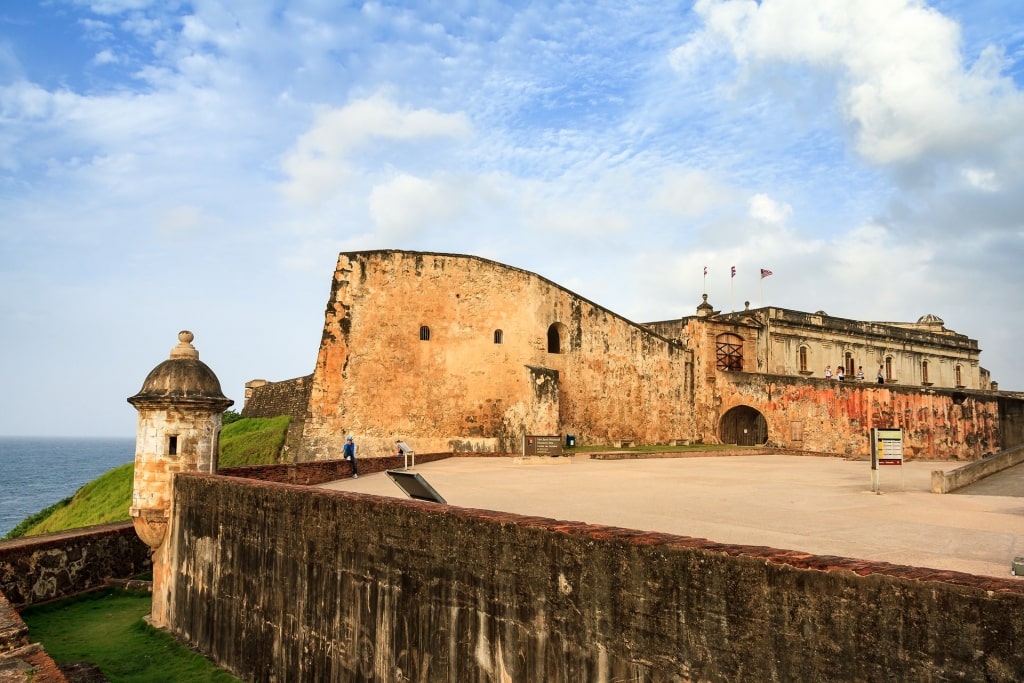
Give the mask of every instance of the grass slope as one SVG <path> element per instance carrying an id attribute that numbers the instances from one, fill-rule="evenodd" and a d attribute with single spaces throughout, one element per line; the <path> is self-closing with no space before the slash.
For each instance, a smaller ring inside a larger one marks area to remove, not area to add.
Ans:
<path id="1" fill-rule="evenodd" d="M 34 641 L 40 642 L 51 657 L 59 664 L 87 661 L 97 666 L 112 683 L 172 683 L 182 681 L 201 683 L 230 683 L 238 680 L 217 668 L 208 660 L 178 642 L 169 634 L 153 628 L 141 619 L 151 611 L 151 596 L 147 593 L 105 589 L 48 605 L 29 607 L 21 613 Z"/>
<path id="2" fill-rule="evenodd" d="M 128 463 L 107 472 L 78 490 L 73 497 L 61 501 L 25 519 L 5 536 L 6 539 L 49 533 L 98 524 L 128 520 L 133 484 L 134 463 Z M 224 426 L 220 435 L 219 467 L 279 463 L 290 419 L 287 415 L 274 418 L 255 418 L 241 419 Z"/>

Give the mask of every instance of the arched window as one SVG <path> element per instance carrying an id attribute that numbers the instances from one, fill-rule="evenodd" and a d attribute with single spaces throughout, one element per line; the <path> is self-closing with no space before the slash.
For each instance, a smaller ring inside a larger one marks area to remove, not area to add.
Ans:
<path id="1" fill-rule="evenodd" d="M 558 323 L 554 323 L 549 326 L 547 335 L 548 341 L 548 353 L 558 354 L 561 353 L 561 337 Z"/>
<path id="2" fill-rule="evenodd" d="M 798 352 L 799 372 L 804 373 L 808 372 L 808 348 L 805 346 L 800 346 Z"/>
<path id="3" fill-rule="evenodd" d="M 743 367 L 743 342 L 742 338 L 737 335 L 729 333 L 719 335 L 716 339 L 716 367 L 721 370 L 742 371 Z"/>
<path id="4" fill-rule="evenodd" d="M 428 326 L 424 325 L 420 327 L 420 341 L 430 341 L 430 329 Z"/>
<path id="5" fill-rule="evenodd" d="M 955 387 L 963 387 L 961 366 L 957 365 L 954 370 L 955 378 Z"/>
<path id="6" fill-rule="evenodd" d="M 500 329 L 495 329 L 493 338 L 494 344 L 503 344 L 503 331 Z"/>
<path id="7" fill-rule="evenodd" d="M 927 360 L 923 360 L 921 366 L 921 380 L 923 384 L 929 384 L 929 365 Z"/>
<path id="8" fill-rule="evenodd" d="M 855 373 L 854 362 L 851 352 L 846 352 L 844 358 L 845 370 L 845 374 L 851 377 L 853 377 Z"/>

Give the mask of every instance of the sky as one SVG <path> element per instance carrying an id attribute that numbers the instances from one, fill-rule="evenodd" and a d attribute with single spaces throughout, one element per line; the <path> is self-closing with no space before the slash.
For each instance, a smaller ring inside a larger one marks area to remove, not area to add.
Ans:
<path id="1" fill-rule="evenodd" d="M 284 380 L 313 372 L 337 253 L 345 250 L 399 249 L 476 255 L 536 273 L 637 323 L 693 315 L 703 292 L 722 311 L 769 305 L 860 320 L 913 321 L 929 313 L 980 343 L 981 363 L 1004 390 L 1024 390 L 1024 368 L 1019 359 L 1024 250 L 1024 4 L 1017 0 L 761 0 L 508 2 L 460 0 L 347 3 L 334 0 L 259 1 L 46 0 L 0 3 L 0 375 L 0 436 L 133 436 L 137 413 L 126 401 L 187 329 L 238 410 L 249 379 Z"/>

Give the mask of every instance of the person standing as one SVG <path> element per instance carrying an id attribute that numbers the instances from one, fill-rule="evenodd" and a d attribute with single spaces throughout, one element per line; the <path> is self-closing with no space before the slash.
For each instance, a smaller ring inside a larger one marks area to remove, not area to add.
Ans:
<path id="1" fill-rule="evenodd" d="M 845 377 L 844 368 L 842 365 L 838 365 L 836 373 L 836 379 L 839 381 L 844 381 Z"/>
<path id="2" fill-rule="evenodd" d="M 827 365 L 824 372 L 824 377 L 827 381 L 832 379 L 832 373 L 831 366 Z"/>
<path id="3" fill-rule="evenodd" d="M 878 370 L 877 377 L 877 383 L 880 384 L 884 384 L 885 382 L 884 378 L 883 371 L 884 366 L 880 365 Z"/>
<path id="4" fill-rule="evenodd" d="M 862 366 L 858 366 L 857 372 L 855 376 L 856 381 L 863 381 L 864 379 L 864 372 Z"/>
<path id="5" fill-rule="evenodd" d="M 358 471 L 355 453 L 355 448 L 354 441 L 352 436 L 347 436 L 343 450 L 343 458 L 351 462 L 353 478 L 358 478 Z"/>

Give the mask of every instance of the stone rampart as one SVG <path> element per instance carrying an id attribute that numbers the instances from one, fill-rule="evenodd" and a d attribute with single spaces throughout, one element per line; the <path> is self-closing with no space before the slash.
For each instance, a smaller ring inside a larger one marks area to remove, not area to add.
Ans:
<path id="1" fill-rule="evenodd" d="M 328 303 L 299 460 L 329 457 L 340 451 L 345 435 L 352 433 L 367 454 L 387 455 L 400 437 L 423 451 L 484 452 L 519 452 L 523 434 L 574 434 L 584 443 L 609 443 L 618 438 L 649 444 L 691 436 L 687 367 L 691 360 L 686 349 L 537 275 L 478 257 L 383 250 L 340 254 Z"/>
<path id="2" fill-rule="evenodd" d="M 871 427 L 904 429 L 904 449 L 909 458 L 974 460 L 1005 447 L 1000 434 L 1001 415 L 999 397 L 986 392 L 945 390 L 923 390 L 919 387 L 881 386 L 866 382 L 807 379 L 750 373 L 725 373 L 715 385 L 699 389 L 704 403 L 720 406 L 721 414 L 736 406 L 750 406 L 763 414 L 767 422 L 769 442 L 779 447 L 852 456 L 870 455 L 869 435 Z M 716 426 L 706 425 L 709 435 Z"/>
<path id="3" fill-rule="evenodd" d="M 291 417 L 286 436 L 284 448 L 285 459 L 290 459 L 303 451 L 301 444 L 303 430 L 309 407 L 309 401 L 312 384 L 312 374 L 288 380 L 259 384 L 247 385 L 245 403 L 241 412 L 243 418 L 270 418 L 286 415 Z"/>
<path id="4" fill-rule="evenodd" d="M 245 680 L 506 681 L 788 681 L 951 680 L 1020 681 L 1024 673 L 1024 582 L 755 547 L 726 545 L 699 539 L 371 496 L 209 475 L 178 475 L 172 555 L 180 559 L 174 572 L 169 629 Z"/>
<path id="5" fill-rule="evenodd" d="M 249 388 L 241 414 L 245 418 L 268 418 L 283 415 L 292 416 L 293 420 L 301 422 L 304 418 L 308 407 L 310 389 L 312 385 L 312 374 L 292 379 L 267 383 Z"/>
<path id="6" fill-rule="evenodd" d="M 123 522 L 0 542 L 0 590 L 15 607 L 21 608 L 31 604 L 59 599 L 103 586 L 109 578 L 126 579 L 148 571 L 151 566 L 149 549 L 139 538 L 131 522 Z"/>
<path id="7" fill-rule="evenodd" d="M 350 477 L 352 473 L 351 462 L 342 459 L 282 464 L 244 466 L 218 469 L 220 475 L 280 483 L 310 486 Z M 382 472 L 388 469 L 398 469 L 404 467 L 404 458 L 395 456 L 369 458 L 357 458 L 357 465 L 360 473 L 367 474 Z M 416 461 L 421 464 L 445 459 L 452 456 L 449 452 L 438 454 L 416 454 Z"/>

